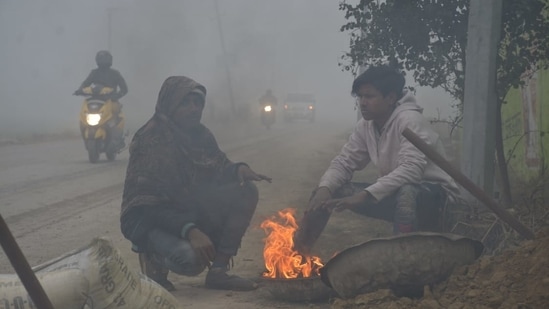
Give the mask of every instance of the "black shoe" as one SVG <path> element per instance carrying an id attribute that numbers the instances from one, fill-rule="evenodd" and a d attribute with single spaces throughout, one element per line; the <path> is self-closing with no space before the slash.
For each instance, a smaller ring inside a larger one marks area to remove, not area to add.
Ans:
<path id="1" fill-rule="evenodd" d="M 158 280 L 158 281 L 151 278 L 153 280 L 163 287 L 165 289 L 168 291 L 175 291 L 176 289 L 174 285 L 167 279 L 162 279 Z"/>
<path id="2" fill-rule="evenodd" d="M 160 257 L 153 254 L 147 253 L 139 253 L 139 260 L 142 273 L 151 279 L 156 282 L 164 288 L 169 291 L 174 291 L 175 289 L 174 285 L 167 279 L 169 271 L 162 263 Z"/>
<path id="3" fill-rule="evenodd" d="M 219 267 L 215 267 L 210 269 L 206 277 L 205 284 L 207 288 L 214 289 L 224 290 L 243 291 L 249 291 L 257 289 L 258 284 L 251 280 L 239 277 L 239 276 L 227 274 L 227 269 Z"/>

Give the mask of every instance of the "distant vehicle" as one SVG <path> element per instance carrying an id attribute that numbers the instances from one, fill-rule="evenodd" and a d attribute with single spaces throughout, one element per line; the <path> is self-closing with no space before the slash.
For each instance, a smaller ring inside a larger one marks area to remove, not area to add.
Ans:
<path id="1" fill-rule="evenodd" d="M 74 95 L 86 96 L 80 114 L 80 129 L 91 164 L 98 162 L 101 153 L 105 153 L 108 160 L 111 161 L 115 160 L 117 154 L 121 152 L 125 145 L 123 133 L 125 119 L 119 107 L 114 104 L 115 99 L 113 99 L 114 89 L 100 85 L 96 85 L 77 90 Z"/>
<path id="2" fill-rule="evenodd" d="M 288 123 L 298 119 L 308 120 L 311 123 L 315 121 L 316 101 L 314 95 L 305 93 L 291 93 L 286 96 L 283 107 L 283 114 L 284 122 Z"/>
<path id="3" fill-rule="evenodd" d="M 268 131 L 275 122 L 276 118 L 276 110 L 273 104 L 267 104 L 261 107 L 261 121 Z"/>

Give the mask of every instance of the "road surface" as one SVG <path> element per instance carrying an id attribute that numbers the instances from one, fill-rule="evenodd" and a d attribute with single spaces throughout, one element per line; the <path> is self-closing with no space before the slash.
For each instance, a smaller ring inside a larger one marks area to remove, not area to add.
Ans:
<path id="1" fill-rule="evenodd" d="M 31 265 L 37 265 L 85 245 L 95 237 L 109 237 L 131 266 L 138 268 L 137 255 L 131 252 L 129 242 L 122 237 L 119 227 L 119 215 L 124 178 L 128 159 L 127 151 L 120 154 L 114 162 L 107 162 L 103 156 L 98 164 L 89 164 L 82 140 L 72 139 L 21 145 L 5 145 L 0 148 L 0 211 Z M 254 125 L 232 130 L 225 127 L 212 128 L 221 147 L 233 161 L 246 161 L 255 171 L 273 177 L 273 184 L 259 183 L 260 201 L 250 228 L 244 238 L 241 249 L 235 260 L 234 273 L 250 277 L 258 277 L 263 270 L 262 252 L 264 232 L 258 227 L 262 220 L 279 210 L 289 207 L 303 208 L 324 170 L 344 142 L 352 125 L 294 123 L 290 125 L 277 124 L 270 131 Z M 272 300 L 264 289 L 244 293 L 206 290 L 203 286 L 204 274 L 191 278 L 169 274 L 176 287 L 175 294 L 186 308 L 254 308 L 263 307 L 286 308 L 312 308 L 308 304 L 298 305 Z M 325 259 L 329 258 L 334 252 L 365 239 L 365 234 L 356 232 L 356 228 L 370 221 L 359 221 L 351 214 L 342 213 L 333 218 L 326 232 L 319 241 L 319 254 Z M 2 251 L 0 257 L 0 273 L 15 273 Z M 389 227 L 377 223 L 367 225 L 376 233 L 389 232 Z M 328 304 L 314 304 L 315 308 L 327 308 Z"/>

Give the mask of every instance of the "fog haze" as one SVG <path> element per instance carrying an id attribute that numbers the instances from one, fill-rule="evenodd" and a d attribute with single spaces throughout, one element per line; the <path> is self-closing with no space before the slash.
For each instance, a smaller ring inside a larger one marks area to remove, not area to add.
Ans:
<path id="1" fill-rule="evenodd" d="M 214 1 L 167 1 L 128 0 L 108 1 L 54 0 L 43 2 L 23 0 L 5 0 L 0 3 L 0 36 L 2 43 L 0 50 L 0 128 L 3 133 L 78 131 L 78 117 L 82 99 L 71 95 L 95 66 L 94 56 L 98 50 L 109 49 L 109 15 L 111 16 L 110 49 L 114 57 L 113 67 L 121 72 L 128 83 L 129 93 L 122 100 L 130 129 L 134 130 L 152 115 L 158 91 L 163 80 L 170 75 L 186 75 L 204 84 L 208 90 L 208 99 L 205 121 L 211 116 L 222 117 L 230 112 L 230 100 Z M 338 1 L 292 0 L 268 1 L 244 0 L 219 0 L 219 10 L 235 102 L 238 108 L 243 110 L 256 108 L 258 98 L 269 88 L 281 100 L 289 92 L 313 92 L 318 100 L 317 117 L 321 119 L 352 123 L 356 118 L 350 91 L 353 76 L 338 66 L 341 56 L 348 48 L 348 34 L 338 30 L 345 21 L 342 12 L 338 10 Z M 427 115 L 435 116 L 438 109 L 444 116 L 450 113 L 450 99 L 441 91 L 419 89 L 417 96 Z"/>

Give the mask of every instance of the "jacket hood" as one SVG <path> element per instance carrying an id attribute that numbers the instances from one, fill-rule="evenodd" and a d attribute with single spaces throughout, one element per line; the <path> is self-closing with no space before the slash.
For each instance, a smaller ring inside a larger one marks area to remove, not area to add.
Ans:
<path id="1" fill-rule="evenodd" d="M 197 90 L 205 95 L 207 90 L 204 86 L 188 77 L 182 76 L 171 76 L 165 80 L 160 90 L 155 108 L 155 112 L 169 118 L 176 110 L 182 99 L 192 91 Z"/>
<path id="2" fill-rule="evenodd" d="M 406 111 L 416 111 L 420 113 L 423 113 L 423 108 L 416 103 L 416 99 L 414 95 L 408 90 L 404 90 L 402 98 L 396 102 L 396 107 L 391 116 L 384 126 L 384 127 L 388 127 L 401 112 Z"/>

